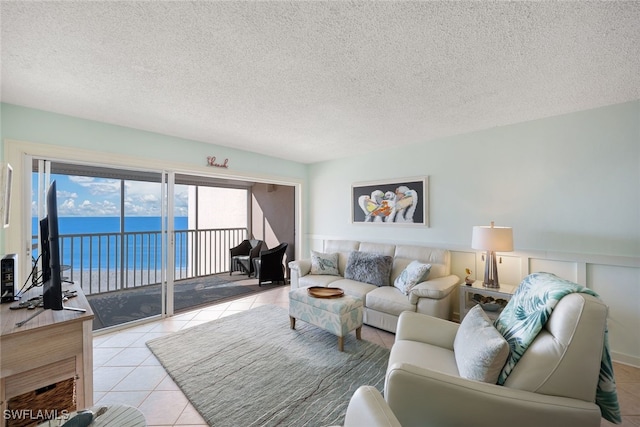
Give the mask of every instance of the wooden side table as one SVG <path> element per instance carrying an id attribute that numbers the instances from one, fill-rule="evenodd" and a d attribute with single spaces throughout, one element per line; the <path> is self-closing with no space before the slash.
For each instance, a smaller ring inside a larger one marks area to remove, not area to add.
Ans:
<path id="1" fill-rule="evenodd" d="M 483 286 L 482 280 L 477 280 L 471 285 L 461 284 L 459 289 L 460 307 L 460 322 L 461 322 L 470 309 L 478 303 L 474 298 L 475 293 L 485 296 L 490 296 L 497 300 L 498 299 L 510 300 L 517 287 L 513 285 L 500 284 L 500 288 L 488 288 Z M 485 311 L 490 319 L 496 319 L 502 309 L 495 311 Z"/>

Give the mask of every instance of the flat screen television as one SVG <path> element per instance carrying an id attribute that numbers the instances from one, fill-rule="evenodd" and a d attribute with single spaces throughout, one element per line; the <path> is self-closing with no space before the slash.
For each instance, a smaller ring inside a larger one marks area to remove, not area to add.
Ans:
<path id="1" fill-rule="evenodd" d="M 48 251 L 48 259 L 49 257 L 48 270 L 44 263 L 44 256 L 43 259 L 43 304 L 45 309 L 60 310 L 64 310 L 63 303 L 60 250 L 59 243 L 59 234 L 57 204 L 56 182 L 54 180 L 48 188 L 46 199 L 46 238 L 42 235 L 42 241 L 44 241 L 43 254 Z M 44 279 L 48 275 L 48 281 Z M 41 230 L 43 225 L 41 221 Z"/>
<path id="2" fill-rule="evenodd" d="M 46 217 L 39 221 L 40 233 L 40 258 L 42 270 L 42 273 L 39 279 L 40 279 L 42 283 L 49 280 L 51 275 L 50 259 L 49 246 L 49 237 L 48 218 Z"/>

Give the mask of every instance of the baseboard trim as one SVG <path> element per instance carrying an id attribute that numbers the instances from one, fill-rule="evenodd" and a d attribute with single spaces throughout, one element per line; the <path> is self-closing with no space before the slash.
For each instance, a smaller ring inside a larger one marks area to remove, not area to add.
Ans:
<path id="1" fill-rule="evenodd" d="M 640 368 L 640 357 L 612 351 L 611 353 L 611 357 L 614 362 L 630 366 L 636 368 Z"/>

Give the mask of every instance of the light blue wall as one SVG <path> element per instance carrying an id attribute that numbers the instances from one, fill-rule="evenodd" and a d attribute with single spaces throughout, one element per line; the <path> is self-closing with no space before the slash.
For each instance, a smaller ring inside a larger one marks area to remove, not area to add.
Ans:
<path id="1" fill-rule="evenodd" d="M 430 141 L 400 149 L 383 150 L 351 158 L 306 165 L 248 152 L 1 103 L 1 154 L 4 150 L 4 138 L 132 155 L 141 158 L 168 160 L 200 167 L 209 155 L 230 159 L 230 167 L 234 172 L 283 176 L 304 180 L 303 194 L 308 196 L 308 210 L 303 200 L 303 224 L 308 236 L 314 236 L 413 242 L 468 246 L 472 225 L 487 224 L 493 219 L 499 225 L 514 226 L 515 248 L 522 249 L 640 257 L 640 101 L 617 105 Z M 353 182 L 420 176 L 429 175 L 430 227 L 375 227 L 350 223 L 350 191 Z"/>
<path id="2" fill-rule="evenodd" d="M 151 167 L 154 159 L 176 162 L 200 167 L 206 163 L 207 156 L 216 156 L 219 162 L 229 158 L 229 168 L 232 172 L 272 175 L 302 179 L 306 178 L 307 166 L 303 164 L 226 147 L 149 132 L 32 109 L 9 104 L 3 104 L 1 113 L 3 148 L 5 138 L 31 142 L 79 148 L 111 153 L 124 154 L 140 158 L 148 158 Z"/>
<path id="3" fill-rule="evenodd" d="M 148 159 L 149 167 L 153 169 L 154 161 L 172 162 L 184 166 L 193 165 L 194 169 L 204 167 L 208 156 L 216 156 L 220 164 L 226 158 L 230 159 L 228 171 L 234 174 L 280 178 L 285 180 L 290 178 L 306 187 L 308 165 L 226 147 L 118 126 L 7 104 L 0 104 L 0 129 L 1 133 L 0 152 L 4 162 L 4 140 L 9 139 L 67 147 L 74 147 L 104 153 L 124 154 L 142 159 Z M 0 227 L 0 249 L 5 247 L 5 231 Z M 220 169 L 212 168 L 212 172 L 220 172 Z M 94 160 L 99 163 L 99 157 Z M 302 203 L 306 203 L 304 196 Z"/>
<path id="4" fill-rule="evenodd" d="M 6 104 L 2 104 L 0 129 L 3 149 L 5 138 L 124 154 L 143 158 L 169 160 L 200 167 L 208 155 L 229 159 L 233 172 L 285 176 L 309 181 L 309 209 L 304 209 L 308 219 L 306 230 L 309 235 L 393 241 L 428 242 L 436 244 L 469 245 L 471 226 L 495 220 L 497 224 L 514 226 L 516 248 L 538 250 L 640 257 L 640 101 L 612 106 L 430 141 L 400 149 L 383 150 L 352 158 L 318 163 L 311 166 L 238 150 Z M 430 227 L 375 227 L 350 223 L 350 190 L 353 182 L 429 175 Z"/>
<path id="5" fill-rule="evenodd" d="M 640 297 L 640 100 L 581 112 L 428 141 L 400 149 L 387 149 L 350 158 L 314 164 L 309 167 L 310 198 L 309 213 L 309 247 L 322 251 L 324 240 L 332 238 L 423 245 L 450 248 L 452 273 L 464 278 L 465 268 L 470 267 L 476 278 L 481 278 L 484 266 L 479 253 L 470 248 L 473 225 L 487 225 L 493 220 L 499 225 L 513 227 L 515 251 L 500 257 L 504 262 L 498 267 L 502 284 L 517 284 L 526 275 L 535 271 L 547 271 L 589 287 L 599 294 L 609 307 L 609 337 L 614 360 L 640 367 L 640 313 L 637 308 Z M 352 183 L 429 175 L 430 227 L 387 224 L 352 224 L 350 220 Z M 453 312 L 459 311 L 458 298 L 452 300 Z"/>
<path id="6" fill-rule="evenodd" d="M 333 237 L 396 242 L 419 242 L 470 247 L 472 225 L 488 225 L 492 219 L 499 225 L 513 227 L 515 249 L 640 257 L 640 102 L 633 102 L 429 141 L 400 149 L 383 150 L 347 159 L 318 163 L 310 166 L 310 222 L 308 228 L 311 237 L 320 239 Z M 350 193 L 353 182 L 420 176 L 429 175 L 430 227 L 377 226 L 350 223 Z"/>

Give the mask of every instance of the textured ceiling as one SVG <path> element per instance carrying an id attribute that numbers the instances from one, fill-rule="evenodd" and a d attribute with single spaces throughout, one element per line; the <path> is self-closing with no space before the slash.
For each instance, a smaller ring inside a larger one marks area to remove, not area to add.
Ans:
<path id="1" fill-rule="evenodd" d="M 62 2 L 1 2 L 2 102 L 11 103 L 241 149 L 307 163 L 348 156 L 361 152 L 405 145 L 461 133 L 640 99 L 640 2 L 394 2 L 306 1 L 116 2 L 84 1 Z"/>

